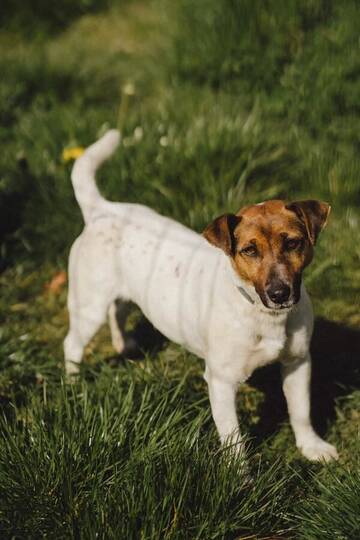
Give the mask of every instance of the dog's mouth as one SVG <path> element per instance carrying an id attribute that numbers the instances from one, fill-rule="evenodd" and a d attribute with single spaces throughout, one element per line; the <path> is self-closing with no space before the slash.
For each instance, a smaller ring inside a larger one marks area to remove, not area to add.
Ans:
<path id="1" fill-rule="evenodd" d="M 291 308 L 298 303 L 298 301 L 292 300 L 293 301 L 289 301 L 279 304 L 275 303 L 271 301 L 265 301 L 261 299 L 264 306 L 268 309 L 272 311 L 279 311 L 289 309 Z"/>

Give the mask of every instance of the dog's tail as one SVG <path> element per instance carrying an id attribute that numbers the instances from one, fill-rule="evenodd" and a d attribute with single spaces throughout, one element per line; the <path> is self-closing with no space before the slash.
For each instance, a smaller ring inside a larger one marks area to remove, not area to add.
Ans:
<path id="1" fill-rule="evenodd" d="M 84 154 L 77 159 L 74 165 L 72 172 L 71 177 L 76 199 L 81 209 L 86 224 L 88 222 L 93 211 L 103 199 L 97 187 L 95 175 L 97 170 L 105 160 L 109 158 L 113 153 L 118 145 L 120 140 L 120 134 L 118 130 L 112 129 L 107 132 L 104 136 L 85 150 Z"/>

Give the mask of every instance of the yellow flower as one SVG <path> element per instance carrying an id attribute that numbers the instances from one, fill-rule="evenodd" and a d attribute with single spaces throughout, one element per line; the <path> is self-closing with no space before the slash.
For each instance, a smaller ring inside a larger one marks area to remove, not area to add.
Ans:
<path id="1" fill-rule="evenodd" d="M 123 93 L 129 96 L 131 96 L 135 94 L 135 87 L 133 83 L 131 82 L 127 82 L 122 88 Z"/>
<path id="2" fill-rule="evenodd" d="M 62 159 L 66 162 L 77 159 L 79 157 L 84 153 L 85 149 L 82 147 L 71 147 L 73 148 L 68 148 L 64 149 L 62 155 Z"/>

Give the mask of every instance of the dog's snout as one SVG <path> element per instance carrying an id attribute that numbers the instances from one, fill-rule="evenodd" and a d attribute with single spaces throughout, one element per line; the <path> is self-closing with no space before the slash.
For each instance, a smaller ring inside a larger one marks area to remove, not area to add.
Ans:
<path id="1" fill-rule="evenodd" d="M 276 304 L 282 304 L 288 300 L 290 295 L 291 290 L 289 286 L 285 283 L 280 281 L 273 281 L 268 287 L 266 291 L 269 298 Z"/>

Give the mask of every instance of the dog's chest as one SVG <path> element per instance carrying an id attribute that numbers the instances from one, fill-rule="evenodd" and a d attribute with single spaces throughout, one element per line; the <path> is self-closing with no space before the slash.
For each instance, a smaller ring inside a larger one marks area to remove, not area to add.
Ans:
<path id="1" fill-rule="evenodd" d="M 284 331 L 284 335 L 279 335 L 271 337 L 266 335 L 256 334 L 251 352 L 251 356 L 253 361 L 261 363 L 266 363 L 280 359 L 282 355 L 286 348 L 287 339 Z"/>
<path id="2" fill-rule="evenodd" d="M 257 368 L 282 359 L 285 355 L 289 354 L 289 340 L 286 333 L 286 325 L 284 324 L 264 325 L 260 323 L 257 327 L 254 327 L 251 333 L 246 350 L 246 366 L 249 374 Z"/>

